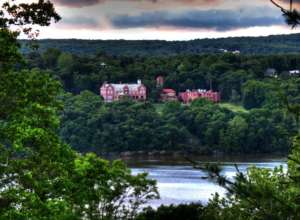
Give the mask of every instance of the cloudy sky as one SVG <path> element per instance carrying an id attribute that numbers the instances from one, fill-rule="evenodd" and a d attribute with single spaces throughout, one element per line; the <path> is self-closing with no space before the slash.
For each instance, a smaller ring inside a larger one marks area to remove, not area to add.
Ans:
<path id="1" fill-rule="evenodd" d="M 60 22 L 48 28 L 43 29 L 41 33 L 41 38 L 70 38 L 93 39 L 153 39 L 176 40 L 186 40 L 200 38 L 212 38 L 234 36 L 257 36 L 275 34 L 281 34 L 296 33 L 298 30 L 292 30 L 286 26 L 282 17 L 280 10 L 271 4 L 269 0 L 52 0 L 62 18 Z M 287 0 L 278 0 L 277 2 L 284 4 Z"/>

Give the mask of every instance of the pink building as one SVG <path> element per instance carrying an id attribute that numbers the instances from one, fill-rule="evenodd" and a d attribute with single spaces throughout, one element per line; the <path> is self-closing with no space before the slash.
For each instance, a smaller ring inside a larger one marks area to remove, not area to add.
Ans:
<path id="1" fill-rule="evenodd" d="M 176 93 L 176 91 L 172 89 L 168 88 L 166 88 L 162 90 L 160 96 L 161 101 L 177 101 L 178 99 Z"/>
<path id="2" fill-rule="evenodd" d="M 123 98 L 123 97 L 127 97 L 131 98 L 135 100 L 143 101 L 147 99 L 147 88 L 142 84 L 141 80 L 138 80 L 136 84 L 115 84 L 105 83 L 101 86 L 100 90 L 100 94 L 103 98 L 105 102 L 112 102 L 117 101 Z"/>
<path id="3" fill-rule="evenodd" d="M 217 103 L 221 101 L 221 97 L 219 92 L 215 92 L 211 90 L 194 90 L 192 91 L 188 90 L 185 92 L 179 93 L 179 98 L 186 104 L 191 102 L 195 100 L 200 98 L 204 98 L 213 102 Z"/>

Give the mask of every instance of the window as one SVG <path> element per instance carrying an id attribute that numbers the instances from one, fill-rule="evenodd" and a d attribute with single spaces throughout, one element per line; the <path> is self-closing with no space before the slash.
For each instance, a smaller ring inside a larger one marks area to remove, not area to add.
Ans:
<path id="1" fill-rule="evenodd" d="M 123 90 L 125 95 L 129 95 L 129 90 L 128 86 L 125 86 Z"/>

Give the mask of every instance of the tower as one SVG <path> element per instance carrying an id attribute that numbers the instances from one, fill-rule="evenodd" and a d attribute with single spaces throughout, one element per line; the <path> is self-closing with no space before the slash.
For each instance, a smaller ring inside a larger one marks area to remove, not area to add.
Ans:
<path id="1" fill-rule="evenodd" d="M 164 80 L 163 76 L 158 76 L 156 79 L 156 87 L 159 88 L 163 88 L 164 84 Z"/>

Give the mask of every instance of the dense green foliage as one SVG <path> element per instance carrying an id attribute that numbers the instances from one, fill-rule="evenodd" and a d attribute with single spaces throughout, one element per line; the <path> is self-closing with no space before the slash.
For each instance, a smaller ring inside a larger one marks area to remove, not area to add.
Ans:
<path id="1" fill-rule="evenodd" d="M 223 107 L 204 100 L 194 101 L 191 106 L 184 106 L 177 102 L 173 102 L 157 105 L 149 103 L 139 103 L 127 100 L 109 104 L 103 103 L 99 96 L 87 91 L 77 95 L 64 95 L 65 108 L 62 114 L 62 122 L 60 133 L 64 140 L 79 151 L 93 151 L 99 153 L 134 151 L 150 152 L 155 151 L 174 151 L 211 153 L 215 152 L 232 153 L 263 153 L 286 152 L 290 149 L 291 141 L 290 137 L 297 132 L 296 122 L 290 115 L 286 115 L 282 109 L 270 109 L 266 108 L 254 109 L 243 112 L 235 112 Z"/>
<path id="2" fill-rule="evenodd" d="M 80 151 L 87 151 L 92 150 L 99 153 L 104 152 L 137 151 L 169 150 L 173 151 L 180 150 L 182 145 L 187 142 L 188 133 L 184 127 L 179 124 L 167 119 L 158 114 L 153 106 L 149 103 L 138 103 L 130 101 L 125 101 L 118 103 L 114 103 L 105 105 L 98 96 L 90 92 L 84 92 L 79 95 L 66 97 L 65 108 L 62 117 L 62 127 L 60 131 L 62 137 L 69 143 Z"/>
<path id="3" fill-rule="evenodd" d="M 202 39 L 187 41 L 155 41 L 135 40 L 131 41 L 121 40 L 78 40 L 74 39 L 60 40 L 39 40 L 40 51 L 44 51 L 50 48 L 55 48 L 68 53 L 90 55 L 95 54 L 100 51 L 102 51 L 111 55 L 144 56 L 165 56 L 183 54 L 196 54 L 221 53 L 220 49 L 225 49 L 229 51 L 239 50 L 243 54 L 272 54 L 295 53 L 300 52 L 299 46 L 300 34 L 295 34 L 291 35 L 277 35 L 265 37 L 242 37 L 213 39 Z M 23 52 L 28 53 L 29 49 L 23 46 Z M 21 41 L 24 46 L 27 41 Z"/>
<path id="4" fill-rule="evenodd" d="M 89 219 L 105 218 L 109 219 L 130 218 L 134 215 L 138 207 L 148 199 L 156 197 L 155 181 L 146 180 L 146 174 L 132 176 L 123 163 L 118 161 L 111 163 L 101 159 L 93 154 L 79 155 L 68 146 L 61 142 L 57 135 L 57 130 L 59 125 L 58 110 L 61 110 L 62 104 L 57 98 L 60 93 L 60 83 L 41 71 L 23 71 L 17 73 L 13 72 L 1 72 L 1 122 L 0 126 L 1 142 L 0 174 L 1 178 L 0 185 L 1 189 L 0 198 L 1 205 L 0 212 L 0 219 L 81 219 L 85 216 Z M 124 202 L 124 198 L 129 198 L 133 202 Z"/>
<path id="5" fill-rule="evenodd" d="M 300 78 L 288 76 L 288 70 L 300 69 L 300 55 L 252 56 L 238 56 L 229 54 L 217 55 L 193 55 L 166 57 L 115 57 L 100 53 L 94 56 L 78 56 L 74 54 L 64 53 L 54 49 L 50 49 L 41 54 L 37 53 L 28 54 L 27 59 L 27 67 L 32 68 L 48 69 L 54 76 L 61 80 L 64 86 L 65 90 L 77 94 L 85 90 L 89 90 L 99 94 L 99 88 L 104 81 L 115 82 L 134 82 L 138 79 L 142 79 L 143 83 L 148 87 L 150 99 L 155 101 L 159 92 L 156 88 L 155 77 L 161 75 L 165 77 L 165 87 L 169 87 L 174 89 L 178 92 L 188 89 L 209 89 L 211 84 L 214 90 L 220 91 L 222 96 L 222 100 L 238 103 L 244 102 L 244 106 L 248 108 L 262 107 L 262 105 L 273 103 L 275 99 L 279 97 L 278 93 L 281 89 L 285 91 L 284 95 L 297 101 L 300 101 L 299 82 Z M 264 75 L 267 68 L 275 68 L 279 75 L 278 79 L 271 78 Z M 278 99 L 274 103 L 279 104 Z"/>
<path id="6" fill-rule="evenodd" d="M 183 205 L 173 206 L 161 206 L 156 210 L 155 210 L 151 208 L 146 209 L 135 219 L 138 220 L 171 220 L 178 219 L 197 220 L 207 220 L 211 219 L 212 220 L 213 215 L 208 216 L 208 211 L 204 206 L 197 204 L 193 204 L 187 205 L 181 204 Z"/>
<path id="7" fill-rule="evenodd" d="M 132 175 L 129 169 L 120 161 L 109 162 L 101 159 L 94 154 L 90 153 L 83 155 L 78 153 L 61 141 L 57 133 L 59 126 L 58 112 L 62 110 L 62 103 L 57 97 L 62 94 L 61 84 L 47 73 L 37 70 L 26 70 L 14 71 L 13 66 L 22 59 L 18 51 L 19 47 L 16 38 L 19 34 L 10 30 L 10 25 L 20 25 L 25 34 L 30 34 L 31 29 L 26 28 L 26 25 L 48 25 L 52 19 L 58 20 L 59 16 L 55 12 L 52 4 L 48 1 L 41 0 L 36 3 L 26 4 L 19 4 L 14 1 L 8 1 L 1 6 L 0 13 L 0 145 L 0 220 L 8 220 L 74 220 L 85 219 L 89 220 L 102 219 L 132 219 L 137 213 L 138 208 L 148 200 L 157 197 L 157 192 L 154 180 L 148 180 L 146 174 Z"/>

